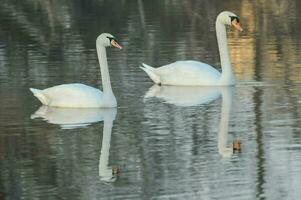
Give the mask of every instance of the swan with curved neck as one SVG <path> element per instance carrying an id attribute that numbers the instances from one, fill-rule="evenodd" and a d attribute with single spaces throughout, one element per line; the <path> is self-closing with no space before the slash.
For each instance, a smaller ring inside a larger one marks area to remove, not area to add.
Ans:
<path id="1" fill-rule="evenodd" d="M 112 90 L 110 79 L 108 66 L 106 52 L 105 48 L 110 46 L 122 49 L 116 40 L 115 37 L 108 33 L 103 33 L 97 37 L 96 44 L 97 53 L 100 67 L 102 80 L 103 92 L 98 89 L 82 84 L 78 83 L 68 84 L 64 84 L 52 87 L 42 90 L 30 88 L 31 91 L 41 102 L 44 105 L 55 107 L 85 108 L 106 107 L 117 107 L 117 102 Z"/>
<path id="2" fill-rule="evenodd" d="M 217 16 L 216 23 L 216 32 L 219 51 L 221 64 L 222 68 L 222 73 L 221 73 L 213 67 L 205 63 L 200 62 L 196 61 L 178 61 L 158 68 L 154 68 L 150 66 L 143 63 L 141 67 L 156 84 L 165 85 L 171 85 L 194 86 L 201 86 L 205 85 L 209 86 L 220 85 L 235 85 L 235 79 L 233 73 L 227 44 L 226 29 L 226 25 L 234 26 L 237 30 L 241 31 L 243 30 L 240 25 L 238 16 L 231 12 L 227 11 L 223 11 Z"/>

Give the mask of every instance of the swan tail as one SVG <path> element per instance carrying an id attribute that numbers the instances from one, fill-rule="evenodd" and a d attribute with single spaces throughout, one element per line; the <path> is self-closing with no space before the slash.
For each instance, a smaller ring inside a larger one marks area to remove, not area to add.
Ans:
<path id="1" fill-rule="evenodd" d="M 157 84 L 160 84 L 161 83 L 160 76 L 159 76 L 156 74 L 155 74 L 154 70 L 155 72 L 155 68 L 152 67 L 146 64 L 142 63 L 142 66 L 140 68 L 145 71 L 150 78 Z"/>
<path id="2" fill-rule="evenodd" d="M 42 90 L 31 88 L 30 87 L 30 91 L 34 94 L 33 95 L 38 98 L 40 102 L 44 105 L 48 105 L 48 101 L 44 94 L 43 95 Z"/>

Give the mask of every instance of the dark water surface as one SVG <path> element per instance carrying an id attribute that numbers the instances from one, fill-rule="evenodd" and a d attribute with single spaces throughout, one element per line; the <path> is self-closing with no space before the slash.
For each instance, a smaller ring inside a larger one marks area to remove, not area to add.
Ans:
<path id="1" fill-rule="evenodd" d="M 183 0 L 119 0 L 73 0 L 48 1 L 40 0 L 0 0 L 0 180 L 0 199 L 7 199 L 207 199 L 268 199 L 273 200 L 300 199 L 301 193 L 301 14 L 301 3 L 297 0 L 278 1 L 274 0 L 209 1 Z M 221 10 L 230 10 L 239 15 L 245 31 L 240 34 L 229 28 L 228 40 L 237 86 L 228 88 L 156 87 L 139 67 L 141 61 L 157 67 L 178 60 L 190 59 L 203 61 L 220 68 L 214 25 L 216 16 Z M 118 109 L 104 109 L 72 110 L 42 107 L 29 91 L 28 87 L 43 88 L 64 83 L 78 82 L 101 88 L 100 72 L 95 49 L 95 39 L 101 32 L 109 32 L 115 35 L 125 48 L 121 51 L 108 48 L 108 59 L 113 89 L 118 102 Z M 241 153 L 233 152 L 231 146 L 235 139 L 241 140 Z M 112 170 L 120 173 L 112 176 Z"/>

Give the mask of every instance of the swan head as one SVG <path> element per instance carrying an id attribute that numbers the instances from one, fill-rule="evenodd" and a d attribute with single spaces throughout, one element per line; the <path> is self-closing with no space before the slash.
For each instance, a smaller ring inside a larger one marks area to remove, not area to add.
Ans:
<path id="1" fill-rule="evenodd" d="M 111 47 L 109 46 L 115 47 L 119 49 L 122 49 L 122 46 L 119 44 L 118 43 L 115 37 L 112 35 L 108 33 L 102 33 L 102 34 L 98 36 L 96 41 L 97 45 L 100 45 L 106 47 Z"/>
<path id="2" fill-rule="evenodd" d="M 240 26 L 240 22 L 239 17 L 235 14 L 231 12 L 227 11 L 224 11 L 220 13 L 217 17 L 217 21 L 221 22 L 222 24 L 232 26 L 236 29 L 241 32 L 242 31 L 243 31 L 242 27 Z"/>

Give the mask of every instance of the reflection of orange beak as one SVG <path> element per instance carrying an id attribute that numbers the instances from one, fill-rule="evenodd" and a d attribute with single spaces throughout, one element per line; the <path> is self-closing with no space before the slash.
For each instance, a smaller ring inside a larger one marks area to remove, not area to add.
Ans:
<path id="1" fill-rule="evenodd" d="M 114 39 L 112 39 L 111 44 L 112 46 L 118 48 L 118 49 L 122 49 L 122 46 L 117 43 Z"/>
<path id="2" fill-rule="evenodd" d="M 243 30 L 241 26 L 240 27 L 240 23 L 232 23 L 232 24 L 238 31 L 242 32 Z"/>

